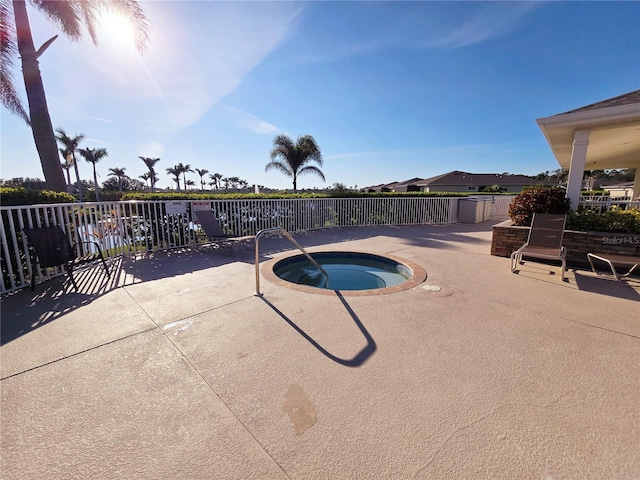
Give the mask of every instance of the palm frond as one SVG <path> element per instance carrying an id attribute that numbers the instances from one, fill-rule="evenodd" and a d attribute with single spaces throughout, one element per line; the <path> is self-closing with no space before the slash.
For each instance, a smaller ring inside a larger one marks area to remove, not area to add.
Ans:
<path id="1" fill-rule="evenodd" d="M 133 24 L 135 28 L 135 36 L 134 43 L 139 53 L 142 54 L 148 45 L 149 41 L 149 23 L 147 18 L 139 4 L 139 2 L 135 0 L 100 0 L 100 4 L 106 4 L 106 8 L 121 14 L 130 20 Z"/>
<path id="2" fill-rule="evenodd" d="M 294 172 L 288 164 L 283 161 L 279 160 L 274 160 L 270 162 L 265 166 L 265 172 L 272 170 L 276 170 L 288 176 L 292 177 L 294 174 Z"/>
<path id="3" fill-rule="evenodd" d="M 30 3 L 47 17 L 68 37 L 72 40 L 77 41 L 82 38 L 83 14 L 83 8 L 82 3 L 91 4 L 88 2 L 80 2 L 76 0 L 58 1 L 60 0 L 30 0 Z"/>
<path id="4" fill-rule="evenodd" d="M 14 67 L 14 63 L 18 56 L 18 51 L 16 41 L 16 36 L 14 23 L 10 20 L 11 14 L 8 0 L 3 0 L 0 3 L 0 98 L 3 105 L 12 113 L 20 117 L 29 125 L 30 123 L 29 117 L 23 104 L 14 86 L 14 81 L 12 71 Z"/>
<path id="5" fill-rule="evenodd" d="M 305 166 L 298 171 L 298 175 L 309 174 L 315 174 L 321 177 L 323 181 L 326 181 L 325 177 L 322 171 L 318 168 L 314 166 Z"/>
<path id="6" fill-rule="evenodd" d="M 30 0 L 32 4 L 58 26 L 65 35 L 74 41 L 82 40 L 84 27 L 94 44 L 99 44 L 96 29 L 98 22 L 98 13 L 102 11 L 118 13 L 130 20 L 134 26 L 135 35 L 134 44 L 139 53 L 143 53 L 149 42 L 149 22 L 137 0 Z"/>

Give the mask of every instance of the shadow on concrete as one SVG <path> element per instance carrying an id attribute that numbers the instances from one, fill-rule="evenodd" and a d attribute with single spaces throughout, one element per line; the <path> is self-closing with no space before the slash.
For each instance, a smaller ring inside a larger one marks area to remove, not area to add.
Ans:
<path id="1" fill-rule="evenodd" d="M 27 287 L 3 297 L 0 319 L 0 345 L 7 343 L 90 303 L 96 299 L 118 288 L 144 282 L 183 275 L 236 262 L 255 264 L 255 252 L 254 248 L 231 251 L 207 245 L 188 247 L 106 259 L 111 274 L 108 278 L 100 268 L 77 269 L 74 276 L 79 287 L 77 293 L 72 287 L 66 275 L 49 279 L 36 285 L 34 293 Z M 485 231 L 498 221 L 491 220 L 482 224 L 469 224 L 355 227 L 343 227 L 301 232 L 292 235 L 304 248 L 382 237 L 401 238 L 406 245 L 423 246 L 435 246 L 450 249 L 457 248 L 453 243 L 483 243 L 480 239 L 467 235 L 474 232 Z M 335 292 L 368 341 L 368 346 L 351 360 L 339 359 L 326 351 L 269 302 L 265 300 L 278 314 L 295 328 L 317 348 L 334 361 L 349 366 L 359 366 L 376 350 L 375 343 L 342 296 Z M 259 262 L 266 260 L 274 254 L 297 249 L 286 238 L 277 236 L 263 237 L 260 243 Z"/>
<path id="2" fill-rule="evenodd" d="M 78 292 L 74 289 L 67 275 L 56 276 L 36 285 L 34 291 L 26 287 L 2 297 L 2 306 L 0 312 L 0 346 L 8 343 L 89 304 L 112 291 L 122 287 L 159 279 L 173 277 L 234 262 L 241 261 L 241 255 L 227 255 L 207 247 L 195 249 L 180 249 L 149 253 L 143 255 L 108 258 L 109 278 L 102 269 L 88 267 L 74 271 L 74 277 L 78 286 Z M 244 261 L 254 262 L 253 251 L 250 256 L 244 255 Z"/>
<path id="3" fill-rule="evenodd" d="M 638 290 L 640 283 L 640 278 L 630 278 L 617 281 L 611 276 L 604 276 L 586 275 L 575 271 L 575 278 L 576 284 L 579 290 L 597 294 L 620 298 L 635 301 L 640 301 L 640 293 Z M 631 284 L 635 284 L 635 287 Z"/>
<path id="4" fill-rule="evenodd" d="M 412 246 L 452 249 L 461 249 L 454 244 L 464 244 L 485 245 L 487 241 L 468 234 L 490 231 L 492 226 L 502 221 L 500 220 L 490 220 L 479 224 L 412 225 L 406 226 L 370 226 L 336 227 L 310 231 L 298 232 L 291 235 L 305 248 L 309 248 L 332 244 L 336 244 L 380 237 L 389 237 L 401 239 L 405 245 Z M 260 255 L 271 255 L 295 249 L 294 245 L 284 238 L 275 236 L 264 237 L 272 241 L 268 247 L 263 246 L 264 239 L 260 241 Z"/>
<path id="5" fill-rule="evenodd" d="M 2 306 L 2 314 L 0 318 L 0 345 L 6 344 L 26 334 L 92 302 L 98 296 L 79 293 L 64 294 L 62 286 L 62 279 L 55 279 L 47 282 L 47 287 L 39 293 L 31 291 L 27 288 L 13 294 L 3 299 Z"/>
<path id="6" fill-rule="evenodd" d="M 313 346 L 325 356 L 335 362 L 341 365 L 351 367 L 358 367 L 365 363 L 373 354 L 376 350 L 377 346 L 374 340 L 346 300 L 338 291 L 334 292 L 360 330 L 366 340 L 367 345 L 354 356 L 350 359 L 344 359 L 336 356 L 328 351 L 274 305 L 261 295 L 260 299 L 266 304 Z"/>

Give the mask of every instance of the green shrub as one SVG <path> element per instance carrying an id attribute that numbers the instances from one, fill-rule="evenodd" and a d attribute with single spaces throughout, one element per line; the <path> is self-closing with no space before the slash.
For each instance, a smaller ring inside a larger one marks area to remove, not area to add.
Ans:
<path id="1" fill-rule="evenodd" d="M 542 213 L 565 214 L 569 212 L 570 208 L 570 201 L 566 197 L 565 190 L 557 187 L 537 187 L 523 191 L 515 197 L 510 204 L 508 214 L 515 225 L 522 226 L 530 226 L 534 213 Z"/>
<path id="2" fill-rule="evenodd" d="M 615 208 L 602 213 L 590 210 L 579 210 L 570 214 L 567 220 L 567 230 L 585 231 L 627 233 L 640 233 L 640 211 L 634 209 L 622 210 Z"/>
<path id="3" fill-rule="evenodd" d="M 76 200 L 74 196 L 63 192 L 56 192 L 48 190 L 29 190 L 23 187 L 0 187 L 0 203 L 4 206 L 29 205 L 42 204 L 68 203 L 72 203 Z"/>

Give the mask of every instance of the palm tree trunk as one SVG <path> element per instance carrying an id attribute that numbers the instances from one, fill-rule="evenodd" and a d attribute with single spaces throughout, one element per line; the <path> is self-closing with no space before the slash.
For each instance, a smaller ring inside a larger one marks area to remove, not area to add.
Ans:
<path id="1" fill-rule="evenodd" d="M 83 189 L 80 178 L 79 173 L 78 165 L 74 154 L 74 169 L 76 176 L 77 182 L 77 186 L 79 198 L 79 201 L 82 202 L 84 201 Z"/>
<path id="2" fill-rule="evenodd" d="M 100 195 L 98 183 L 97 178 L 96 165 L 97 164 L 93 163 L 93 169 L 94 185 L 96 197 L 96 201 L 98 202 L 102 201 L 100 199 Z"/>
<path id="3" fill-rule="evenodd" d="M 24 0 L 13 0 L 13 6 L 17 38 L 18 48 L 22 61 L 23 76 L 27 95 L 32 132 L 40 159 L 47 187 L 52 190 L 62 192 L 66 191 L 64 177 L 60 163 L 56 140 L 47 105 L 45 93 L 37 58 L 38 56 L 34 46 L 26 6 Z"/>

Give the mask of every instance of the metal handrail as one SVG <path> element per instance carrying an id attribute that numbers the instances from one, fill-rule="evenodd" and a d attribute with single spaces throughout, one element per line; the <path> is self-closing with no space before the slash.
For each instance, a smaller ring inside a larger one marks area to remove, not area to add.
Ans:
<path id="1" fill-rule="evenodd" d="M 278 227 L 274 227 L 261 230 L 255 235 L 255 264 L 256 286 L 256 296 L 263 296 L 260 291 L 259 268 L 259 239 L 266 234 L 278 232 L 283 234 L 290 241 L 311 261 L 313 265 L 317 267 L 324 276 L 326 281 L 326 289 L 329 285 L 329 277 L 326 271 L 321 267 L 319 263 L 310 256 L 307 252 L 285 229 Z"/>

